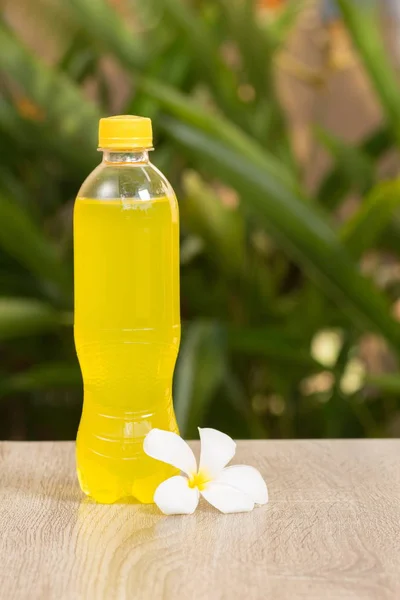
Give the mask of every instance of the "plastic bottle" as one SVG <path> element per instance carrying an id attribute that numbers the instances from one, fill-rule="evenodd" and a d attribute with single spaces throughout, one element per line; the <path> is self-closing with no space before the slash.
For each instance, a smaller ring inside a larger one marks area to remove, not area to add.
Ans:
<path id="1" fill-rule="evenodd" d="M 142 502 L 151 502 L 157 484 L 175 473 L 172 468 L 145 455 L 142 446 L 145 435 L 154 427 L 177 432 L 177 428 L 172 402 L 172 378 L 180 341 L 179 284 L 179 218 L 177 201 L 171 186 L 166 179 L 149 161 L 148 152 L 152 147 L 151 119 L 135 116 L 117 116 L 99 120 L 99 147 L 103 152 L 103 161 L 87 178 L 79 191 L 74 210 L 75 317 L 74 326 L 75 343 L 84 382 L 84 403 L 77 439 L 77 472 L 82 491 L 99 502 L 110 503 L 131 496 Z"/>

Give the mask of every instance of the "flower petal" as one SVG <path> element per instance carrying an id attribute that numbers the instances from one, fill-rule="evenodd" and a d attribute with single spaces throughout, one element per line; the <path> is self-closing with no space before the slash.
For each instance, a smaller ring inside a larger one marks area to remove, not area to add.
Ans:
<path id="1" fill-rule="evenodd" d="M 255 468 L 251 466 L 241 465 L 233 465 L 222 470 L 215 482 L 231 486 L 247 494 L 256 504 L 266 504 L 268 501 L 268 491 L 267 486 L 259 471 Z"/>
<path id="2" fill-rule="evenodd" d="M 154 496 L 154 502 L 163 513 L 167 515 L 192 514 L 197 507 L 199 500 L 199 493 L 198 489 L 189 487 L 187 478 L 183 476 L 175 476 L 166 480 L 157 487 Z"/>
<path id="3" fill-rule="evenodd" d="M 250 496 L 231 486 L 215 482 L 211 482 L 207 485 L 206 489 L 200 492 L 203 497 L 212 505 L 223 513 L 228 514 L 228 513 L 247 512 L 251 511 L 254 507 L 254 503 Z"/>
<path id="4" fill-rule="evenodd" d="M 191 449 L 185 441 L 178 435 L 172 432 L 153 428 L 147 435 L 144 440 L 143 447 L 145 453 L 151 457 L 171 465 L 179 469 L 188 475 L 196 474 L 197 468 L 196 459 Z"/>
<path id="5" fill-rule="evenodd" d="M 209 428 L 199 428 L 201 444 L 201 448 L 199 472 L 205 471 L 210 478 L 215 478 L 234 456 L 236 449 L 236 443 L 227 435 L 217 430 Z"/>

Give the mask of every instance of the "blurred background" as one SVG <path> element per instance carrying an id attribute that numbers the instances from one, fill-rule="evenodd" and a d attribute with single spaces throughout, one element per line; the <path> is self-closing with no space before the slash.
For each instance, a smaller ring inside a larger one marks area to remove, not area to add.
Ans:
<path id="1" fill-rule="evenodd" d="M 400 2 L 363 0 L 314 1 L 285 0 L 3 0 L 0 39 L 0 439 L 74 439 L 82 407 L 82 384 L 73 344 L 72 210 L 75 196 L 83 180 L 100 160 L 96 150 L 98 117 L 128 113 L 151 116 L 155 132 L 154 162 L 167 174 L 177 193 L 181 212 L 181 302 L 183 337 L 174 382 L 176 412 L 183 436 L 196 438 L 198 425 L 214 426 L 238 438 L 399 436 L 400 432 L 400 213 L 399 150 L 400 144 Z"/>

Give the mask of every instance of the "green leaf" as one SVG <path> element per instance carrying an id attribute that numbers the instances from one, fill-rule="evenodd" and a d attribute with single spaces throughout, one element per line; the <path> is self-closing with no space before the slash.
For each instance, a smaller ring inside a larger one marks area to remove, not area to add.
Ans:
<path id="1" fill-rule="evenodd" d="M 357 258 L 361 256 L 363 252 L 375 246 L 384 231 L 391 221 L 396 208 L 400 205 L 400 180 L 390 182 L 385 182 L 376 186 L 370 193 L 354 216 L 345 223 L 341 231 L 341 237 L 346 246 L 353 256 Z"/>
<path id="2" fill-rule="evenodd" d="M 181 39 L 172 39 L 164 48 L 156 58 L 155 56 L 146 70 L 146 78 L 156 82 L 160 80 L 164 86 L 169 86 L 172 90 L 176 88 L 180 89 L 191 88 L 192 72 L 190 56 L 185 51 Z M 160 103 L 153 98 L 140 84 L 142 78 L 138 76 L 136 88 L 128 102 L 125 111 L 128 114 L 142 114 L 150 116 L 155 122 L 160 111 Z M 159 152 L 158 148 L 157 157 Z"/>
<path id="3" fill-rule="evenodd" d="M 273 362 L 285 363 L 289 364 L 298 365 L 304 368 L 317 371 L 327 369 L 311 357 L 310 348 L 295 337 L 289 336 L 282 328 L 272 327 L 261 327 L 257 329 L 252 328 L 236 327 L 231 326 L 227 328 L 227 344 L 229 349 L 243 356 L 259 356 L 264 357 Z"/>
<path id="4" fill-rule="evenodd" d="M 298 18 L 305 7 L 306 0 L 287 0 L 277 16 L 277 17 L 271 20 L 267 19 L 266 30 L 268 34 L 274 41 L 276 47 L 278 47 L 286 42 L 288 35 L 295 25 Z"/>
<path id="5" fill-rule="evenodd" d="M 17 143 L 24 148 L 31 146 L 31 141 L 26 139 L 26 130 L 22 119 L 17 112 L 8 99 L 0 96 L 0 129 L 4 135 L 5 132 L 10 138 L 15 145 Z"/>
<path id="6" fill-rule="evenodd" d="M 80 83 L 89 75 L 93 74 L 96 70 L 99 59 L 99 55 L 94 49 L 92 45 L 82 31 L 78 31 L 73 37 L 65 52 L 59 60 L 57 64 L 57 69 L 63 72 L 76 82 Z"/>
<path id="7" fill-rule="evenodd" d="M 197 69 L 199 77 L 208 84 L 215 98 L 223 112 L 227 115 L 237 124 L 245 129 L 249 128 L 247 115 L 238 99 L 237 92 L 237 82 L 233 73 L 222 61 L 220 53 L 220 41 L 215 34 L 214 28 L 191 7 L 189 3 L 181 0 L 152 0 L 153 3 L 164 11 L 164 18 L 170 27 L 174 28 L 177 36 L 182 38 L 186 43 L 186 47 L 191 56 L 193 66 Z"/>
<path id="8" fill-rule="evenodd" d="M 274 313 L 275 307 L 272 301 L 274 283 L 269 270 L 265 268 L 263 260 L 255 253 L 247 242 L 246 229 L 246 221 L 242 212 L 238 206 L 225 206 L 215 190 L 204 182 L 195 171 L 184 172 L 182 184 L 185 195 L 180 207 L 182 219 L 190 231 L 197 235 L 204 243 L 203 247 L 210 261 L 217 265 L 224 281 L 237 286 L 235 305 L 243 307 L 239 311 L 246 315 L 246 319 L 257 319 Z"/>
<path id="9" fill-rule="evenodd" d="M 0 297 L 0 341 L 27 336 L 36 335 L 57 329 L 65 323 L 65 317 L 50 306 L 37 300 L 25 298 L 12 298 Z"/>
<path id="10" fill-rule="evenodd" d="M 382 37 L 379 32 L 378 25 L 380 21 L 378 6 L 378 2 L 368 2 L 360 8 L 360 3 L 353 0 L 338 0 L 343 18 L 370 78 L 392 131 L 394 137 L 400 146 L 400 91 L 397 77 L 390 63 Z"/>
<path id="11" fill-rule="evenodd" d="M 221 0 L 220 7 L 223 12 L 224 21 L 228 27 L 228 31 L 230 34 L 230 39 L 238 45 L 243 61 L 243 70 L 248 78 L 249 82 L 257 93 L 259 98 L 268 97 L 267 95 L 274 93 L 271 87 L 271 49 L 270 44 L 264 32 L 262 32 L 256 19 L 254 1 L 250 0 L 243 2 L 240 0 Z"/>
<path id="12" fill-rule="evenodd" d="M 373 386 L 385 394 L 400 396 L 400 376 L 395 374 L 367 374 L 365 380 L 365 385 Z"/>
<path id="13" fill-rule="evenodd" d="M 70 0 L 69 5 L 72 9 L 81 26 L 85 30 L 87 35 L 99 46 L 111 52 L 126 66 L 130 68 L 137 69 L 143 68 L 147 60 L 148 55 L 143 43 L 138 32 L 132 31 L 128 28 L 123 20 L 107 1 L 103 0 Z"/>
<path id="14" fill-rule="evenodd" d="M 286 184 L 295 188 L 296 184 L 294 178 L 286 167 L 270 153 L 262 149 L 260 145 L 229 121 L 219 114 L 213 114 L 191 99 L 168 86 L 148 78 L 141 78 L 138 83 L 141 89 L 158 102 L 169 112 L 180 119 L 191 124 L 236 149 L 261 166 L 265 168 L 276 177 Z"/>
<path id="15" fill-rule="evenodd" d="M 200 236 L 205 242 L 205 248 L 213 260 L 219 264 L 224 271 L 233 274 L 243 274 L 245 266 L 245 223 L 242 215 L 238 210 L 224 206 L 216 194 L 200 177 L 195 171 L 183 173 L 183 187 L 185 198 L 181 205 L 181 211 L 182 217 L 188 228 L 194 233 Z"/>
<path id="16" fill-rule="evenodd" d="M 350 188 L 359 190 L 362 194 L 369 189 L 373 183 L 375 172 L 373 160 L 369 157 L 360 149 L 345 143 L 329 132 L 320 127 L 316 128 L 316 136 L 335 160 L 336 170 L 336 177 L 335 181 L 331 180 L 330 185 L 321 192 L 325 196 L 320 196 L 320 200 L 323 205 L 329 208 L 335 208 L 336 204 L 338 198 L 342 198 L 344 193 Z"/>
<path id="17" fill-rule="evenodd" d="M 72 292 L 72 278 L 59 258 L 52 243 L 48 240 L 23 208 L 16 203 L 0 195 L 0 222 L 4 224 L 0 229 L 0 248 L 41 279 L 44 284 L 55 284 L 57 288 L 64 296 L 67 302 Z"/>
<path id="18" fill-rule="evenodd" d="M 238 377 L 231 370 L 227 369 L 222 383 L 222 387 L 228 401 L 234 410 L 244 419 L 249 430 L 250 434 L 253 439 L 264 439 L 268 437 L 266 428 L 261 418 L 253 412 L 251 404 L 245 391 L 242 386 Z"/>
<path id="19" fill-rule="evenodd" d="M 346 158 L 343 153 L 337 153 L 335 163 L 333 167 L 322 180 L 316 195 L 320 204 L 335 209 L 348 193 L 348 192 L 360 185 L 360 173 L 358 168 L 354 172 L 347 167 Z M 350 147 L 346 147 L 353 155 L 352 162 L 355 154 L 357 163 L 365 163 L 369 159 L 372 165 L 393 145 L 393 137 L 388 129 L 384 128 L 376 130 L 369 136 L 358 146 Z"/>
<path id="20" fill-rule="evenodd" d="M 284 112 L 278 99 L 274 83 L 274 65 L 273 42 L 266 30 L 261 30 L 258 9 L 254 0 L 248 0 L 244 3 L 240 0 L 222 0 L 219 5 L 222 15 L 222 21 L 227 29 L 227 36 L 230 42 L 236 46 L 240 52 L 242 63 L 238 76 L 239 81 L 251 86 L 254 91 L 254 100 L 242 104 L 242 112 L 248 114 L 248 126 L 244 128 L 249 133 L 278 156 L 285 157 L 285 162 L 291 163 L 292 159 Z"/>
<path id="21" fill-rule="evenodd" d="M 241 194 L 243 201 L 257 216 L 260 222 L 286 250 L 296 262 L 303 266 L 306 272 L 315 279 L 326 293 L 334 297 L 341 307 L 351 314 L 359 325 L 367 325 L 379 331 L 399 350 L 400 346 L 400 327 L 391 317 L 387 303 L 371 282 L 361 275 L 321 211 L 304 202 L 293 194 L 291 190 L 285 187 L 272 175 L 233 149 L 192 127 L 169 118 L 164 124 L 165 129 L 173 139 L 177 141 L 193 154 L 202 165 L 206 164 L 209 170 L 232 186 Z"/>
<path id="22" fill-rule="evenodd" d="M 223 380 L 225 371 L 225 362 L 224 343 L 221 329 L 218 325 L 209 322 L 199 321 L 190 324 L 187 328 L 182 342 L 174 379 L 174 403 L 178 424 L 182 435 L 186 437 L 197 437 L 197 427 L 202 424 L 211 401 Z"/>
<path id="23" fill-rule="evenodd" d="M 16 37 L 0 24 L 0 45 L 2 49 L 0 53 L 0 70 L 17 83 L 22 93 L 16 99 L 16 103 L 27 98 L 38 111 L 38 116 L 32 120 L 32 126 L 36 126 L 37 144 L 45 144 L 58 155 L 69 160 L 73 165 L 81 170 L 89 170 L 95 161 L 97 142 L 97 129 L 99 114 L 95 105 L 88 101 L 77 86 L 63 74 L 56 71 L 47 66 L 33 55 Z"/>
<path id="24" fill-rule="evenodd" d="M 63 362 L 50 362 L 36 365 L 24 371 L 5 378 L 1 381 L 0 388 L 0 395 L 20 392 L 45 391 L 51 388 L 59 388 L 78 387 L 82 385 L 81 373 L 77 363 L 71 364 Z"/>

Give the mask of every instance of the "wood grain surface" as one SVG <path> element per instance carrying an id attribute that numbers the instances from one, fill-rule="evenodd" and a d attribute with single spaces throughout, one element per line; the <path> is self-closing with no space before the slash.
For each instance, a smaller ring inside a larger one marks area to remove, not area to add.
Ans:
<path id="1" fill-rule="evenodd" d="M 97 505 L 82 497 L 76 481 L 73 443 L 3 442 L 0 446 L 0 598 L 6 600 L 122 599 L 209 600 L 248 599 L 383 600 L 400 598 L 400 440 L 367 440 L 363 441 L 275 441 L 239 442 L 234 462 L 250 464 L 258 467 L 269 484 L 270 504 L 246 514 L 223 515 L 204 503 L 193 516 L 163 517 L 153 505 L 122 504 L 109 506 Z"/>

